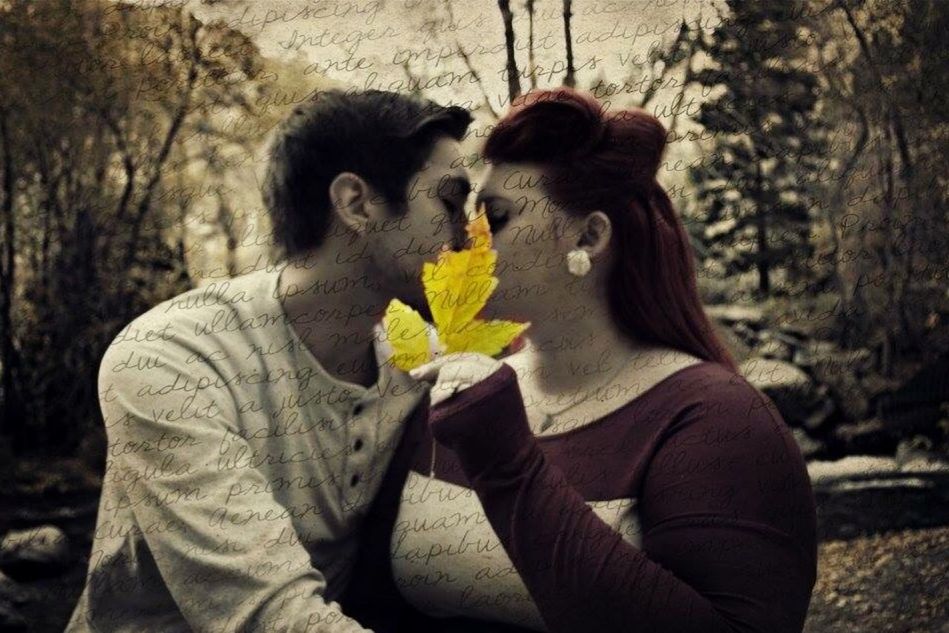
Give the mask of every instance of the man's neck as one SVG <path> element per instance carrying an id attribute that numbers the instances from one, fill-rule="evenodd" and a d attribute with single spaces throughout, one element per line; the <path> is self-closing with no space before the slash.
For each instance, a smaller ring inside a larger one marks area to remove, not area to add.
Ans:
<path id="1" fill-rule="evenodd" d="M 348 258 L 336 258 L 337 249 L 325 245 L 318 252 L 290 259 L 279 277 L 278 296 L 288 317 L 293 321 L 300 320 L 300 325 L 290 325 L 328 373 L 339 379 L 369 387 L 378 380 L 378 370 L 373 347 L 373 326 L 381 319 L 389 299 L 377 287 L 367 271 L 362 259 L 348 263 L 338 263 Z"/>

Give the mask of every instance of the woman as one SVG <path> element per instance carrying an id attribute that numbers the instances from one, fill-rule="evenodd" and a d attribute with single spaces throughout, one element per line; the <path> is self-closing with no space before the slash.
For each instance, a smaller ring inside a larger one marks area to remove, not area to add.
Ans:
<path id="1" fill-rule="evenodd" d="M 530 93 L 518 101 L 488 137 L 483 155 L 491 163 L 479 193 L 492 223 L 500 283 L 490 308 L 501 316 L 531 322 L 526 348 L 500 362 L 478 354 L 449 354 L 412 372 L 433 384 L 428 425 L 409 428 L 368 526 L 393 532 L 367 545 L 366 560 L 389 562 L 392 575 L 361 586 L 365 621 L 379 631 L 635 631 L 669 633 L 730 631 L 780 633 L 801 632 L 816 573 L 816 521 L 813 495 L 800 451 L 771 401 L 742 378 L 710 327 L 699 301 L 686 232 L 655 177 L 667 137 L 660 121 L 639 110 L 605 114 L 591 95 L 565 88 Z"/>

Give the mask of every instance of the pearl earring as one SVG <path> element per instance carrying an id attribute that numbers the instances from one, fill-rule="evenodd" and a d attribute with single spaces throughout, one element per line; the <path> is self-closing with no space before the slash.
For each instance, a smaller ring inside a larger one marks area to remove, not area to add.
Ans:
<path id="1" fill-rule="evenodd" d="M 589 272 L 592 266 L 591 260 L 588 252 L 582 249 L 573 249 L 567 253 L 566 258 L 568 271 L 575 276 L 584 276 Z"/>

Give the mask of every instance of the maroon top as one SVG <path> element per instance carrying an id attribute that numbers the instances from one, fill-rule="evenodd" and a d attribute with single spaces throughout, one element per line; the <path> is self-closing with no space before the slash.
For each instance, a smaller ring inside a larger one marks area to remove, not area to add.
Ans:
<path id="1" fill-rule="evenodd" d="M 421 614 L 402 599 L 392 578 L 388 559 L 389 540 L 408 468 L 427 474 L 431 455 L 431 432 L 444 448 L 437 449 L 436 478 L 474 488 L 488 518 L 551 632 L 619 631 L 800 633 L 816 576 L 816 512 L 810 482 L 798 446 L 771 401 L 740 376 L 713 362 L 701 362 L 676 372 L 625 405 L 596 421 L 561 434 L 535 437 L 528 426 L 515 373 L 507 364 L 483 381 L 436 405 L 428 419 L 419 414 L 410 421 L 388 476 L 368 518 L 356 574 L 343 604 L 348 613 L 378 631 L 436 631 L 444 621 Z M 587 506 L 589 500 L 636 498 L 642 530 L 642 550 L 626 541 Z M 490 631 L 516 630 L 491 623 Z"/>

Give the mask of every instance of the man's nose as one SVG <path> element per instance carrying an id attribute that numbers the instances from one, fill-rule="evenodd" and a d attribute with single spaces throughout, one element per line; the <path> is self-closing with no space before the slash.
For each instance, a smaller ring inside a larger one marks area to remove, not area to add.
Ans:
<path id="1" fill-rule="evenodd" d="M 466 247 L 468 238 L 466 231 L 467 218 L 464 211 L 454 214 L 449 218 L 451 229 L 451 249 L 457 251 L 461 250 Z"/>

